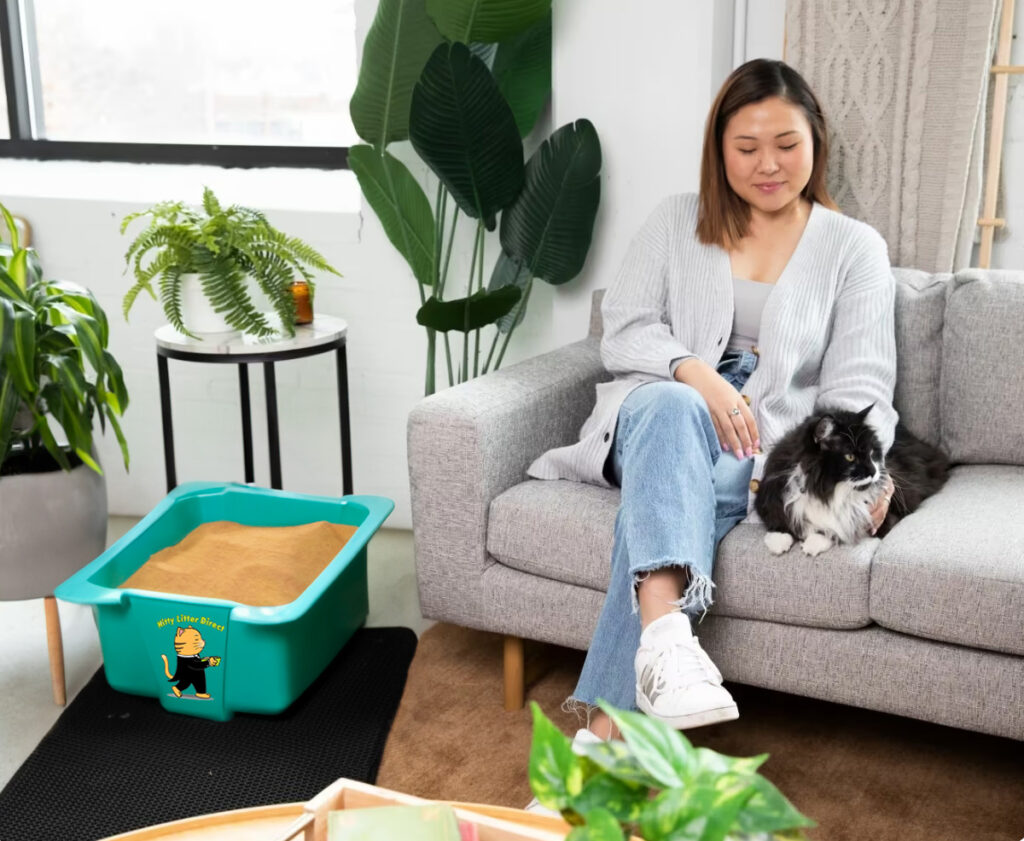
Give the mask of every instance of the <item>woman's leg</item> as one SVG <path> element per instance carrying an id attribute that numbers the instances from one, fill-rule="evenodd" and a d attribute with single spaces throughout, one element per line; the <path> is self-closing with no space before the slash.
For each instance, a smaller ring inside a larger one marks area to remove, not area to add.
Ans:
<path id="1" fill-rule="evenodd" d="M 683 384 L 667 382 L 641 386 L 628 397 L 620 412 L 613 452 L 613 465 L 622 490 L 622 503 L 616 519 L 610 587 L 573 700 L 591 707 L 599 697 L 622 709 L 634 707 L 636 688 L 634 662 L 643 628 L 664 613 L 680 610 L 701 616 L 711 602 L 711 571 L 716 543 L 744 515 L 751 462 L 738 462 L 733 455 L 722 456 L 706 406 L 697 392 Z M 594 732 L 607 738 L 608 721 L 601 714 L 589 721 Z"/>

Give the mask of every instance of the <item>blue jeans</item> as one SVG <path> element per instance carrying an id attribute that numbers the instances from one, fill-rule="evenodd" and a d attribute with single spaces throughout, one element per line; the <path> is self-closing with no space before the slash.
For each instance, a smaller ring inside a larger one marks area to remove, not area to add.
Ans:
<path id="1" fill-rule="evenodd" d="M 690 580 L 678 606 L 691 617 L 705 612 L 712 601 L 712 571 L 718 543 L 730 529 L 745 518 L 753 460 L 726 453 L 724 458 L 706 403 L 697 390 L 675 380 L 646 384 L 633 390 L 620 408 L 610 461 L 615 480 L 622 490 L 614 531 L 611 582 L 580 677 L 569 703 L 593 706 L 599 697 L 622 709 L 635 709 L 634 659 L 642 631 L 635 587 L 652 571 L 667 567 L 687 568 Z M 752 352 L 727 352 L 718 367 L 719 373 L 740 391 L 758 361 Z"/>

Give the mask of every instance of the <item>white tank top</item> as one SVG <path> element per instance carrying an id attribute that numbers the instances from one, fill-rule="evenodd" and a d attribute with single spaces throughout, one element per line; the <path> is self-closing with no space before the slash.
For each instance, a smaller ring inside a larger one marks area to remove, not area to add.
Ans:
<path id="1" fill-rule="evenodd" d="M 750 351 L 758 342 L 761 318 L 765 303 L 775 284 L 765 283 L 734 277 L 733 281 L 734 293 L 734 316 L 732 332 L 725 351 L 739 350 Z"/>

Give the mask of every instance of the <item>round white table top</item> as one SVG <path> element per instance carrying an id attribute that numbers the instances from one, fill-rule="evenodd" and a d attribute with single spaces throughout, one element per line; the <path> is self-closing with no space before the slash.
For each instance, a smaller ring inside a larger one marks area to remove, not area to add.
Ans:
<path id="1" fill-rule="evenodd" d="M 159 348 L 195 354 L 216 356 L 253 354 L 270 355 L 316 347 L 334 342 L 345 337 L 347 333 L 347 322 L 343 319 L 329 315 L 317 314 L 311 324 L 296 326 L 294 337 L 277 335 L 261 339 L 249 334 L 240 334 L 236 331 L 225 334 L 208 334 L 200 341 L 180 334 L 170 325 L 164 325 L 155 331 L 154 336 Z"/>

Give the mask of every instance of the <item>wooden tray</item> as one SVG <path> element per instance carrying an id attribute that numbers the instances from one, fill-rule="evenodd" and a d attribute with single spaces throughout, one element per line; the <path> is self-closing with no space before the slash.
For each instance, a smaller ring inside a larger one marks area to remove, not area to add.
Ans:
<path id="1" fill-rule="evenodd" d="M 205 815 L 164 824 L 113 836 L 103 841 L 241 841 L 327 841 L 327 814 L 335 810 L 395 805 L 422 805 L 431 801 L 348 779 L 340 779 L 306 803 L 280 804 Z M 468 803 L 451 803 L 459 819 L 477 825 L 480 841 L 563 841 L 570 828 L 563 820 L 509 808 Z"/>

